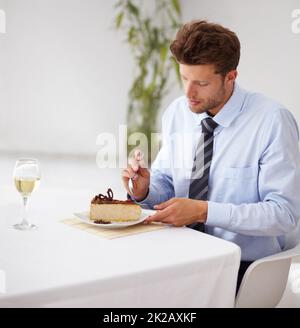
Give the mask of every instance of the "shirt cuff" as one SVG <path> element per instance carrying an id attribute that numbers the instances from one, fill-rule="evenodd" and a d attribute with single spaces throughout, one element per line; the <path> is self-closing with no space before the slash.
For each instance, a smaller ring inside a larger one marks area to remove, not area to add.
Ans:
<path id="1" fill-rule="evenodd" d="M 152 209 L 155 204 L 156 206 L 157 200 L 157 195 L 154 191 L 153 193 L 153 188 L 149 187 L 146 197 L 141 201 L 138 201 L 133 197 L 128 194 L 127 193 L 127 197 L 136 203 L 140 205 L 145 208 Z"/>
<path id="2" fill-rule="evenodd" d="M 212 201 L 208 201 L 208 210 L 207 219 L 205 223 L 206 224 L 210 226 L 216 226 L 224 229 L 228 229 L 230 227 L 231 223 L 231 208 L 232 210 L 231 204 L 227 204 L 214 202 Z"/>
<path id="3" fill-rule="evenodd" d="M 137 201 L 134 197 L 127 193 L 127 199 L 129 199 L 137 203 L 140 203 L 144 201 L 148 196 L 149 192 L 149 187 L 146 195 L 141 201 Z"/>

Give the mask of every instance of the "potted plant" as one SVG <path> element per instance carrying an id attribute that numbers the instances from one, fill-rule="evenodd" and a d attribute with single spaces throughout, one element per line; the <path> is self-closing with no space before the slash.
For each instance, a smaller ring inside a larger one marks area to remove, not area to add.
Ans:
<path id="1" fill-rule="evenodd" d="M 181 8 L 178 0 L 159 0 L 147 1 L 147 9 L 141 1 L 133 0 L 119 0 L 115 6 L 117 11 L 115 19 L 115 28 L 124 30 L 126 34 L 126 41 L 130 46 L 134 60 L 135 66 L 134 76 L 129 93 L 129 99 L 127 117 L 128 137 L 133 133 L 140 132 L 146 136 L 148 141 L 148 149 L 144 149 L 148 163 L 151 163 L 151 134 L 157 131 L 157 117 L 164 97 L 168 94 L 170 85 L 170 73 L 174 68 L 179 78 L 178 66 L 175 60 L 170 56 L 169 49 L 169 45 L 181 23 Z M 128 146 L 128 152 L 132 151 L 132 147 Z"/>

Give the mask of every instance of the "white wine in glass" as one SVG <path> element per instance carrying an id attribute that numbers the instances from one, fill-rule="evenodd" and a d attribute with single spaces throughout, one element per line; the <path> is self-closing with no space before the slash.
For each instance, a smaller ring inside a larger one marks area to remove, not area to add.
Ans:
<path id="1" fill-rule="evenodd" d="M 35 159 L 19 159 L 16 163 L 14 171 L 14 180 L 16 188 L 22 196 L 23 204 L 23 217 L 21 222 L 14 225 L 14 228 L 21 230 L 31 230 L 37 228 L 37 226 L 28 222 L 27 217 L 27 211 L 28 199 L 32 192 L 38 187 L 40 180 L 40 167 L 38 161 Z"/>

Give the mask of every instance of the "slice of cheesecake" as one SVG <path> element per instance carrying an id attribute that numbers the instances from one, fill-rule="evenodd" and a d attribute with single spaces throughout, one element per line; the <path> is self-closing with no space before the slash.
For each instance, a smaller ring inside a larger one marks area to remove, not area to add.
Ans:
<path id="1" fill-rule="evenodd" d="M 122 201 L 113 199 L 113 193 L 111 189 L 108 189 L 107 196 L 100 194 L 94 197 L 91 202 L 90 211 L 90 219 L 96 223 L 115 222 L 121 222 L 134 221 L 139 219 L 141 214 L 141 207 L 137 204 L 129 200 Z"/>

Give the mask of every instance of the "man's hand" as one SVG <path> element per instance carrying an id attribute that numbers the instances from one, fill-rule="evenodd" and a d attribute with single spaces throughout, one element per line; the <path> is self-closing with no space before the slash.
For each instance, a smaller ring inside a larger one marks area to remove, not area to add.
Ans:
<path id="1" fill-rule="evenodd" d="M 160 222 L 173 225 L 178 227 L 190 224 L 196 222 L 206 222 L 207 216 L 207 211 L 208 205 L 206 201 L 190 199 L 182 198 L 174 198 L 153 207 L 157 210 L 157 213 L 149 217 L 143 222 L 147 223 L 156 222 Z"/>
<path id="2" fill-rule="evenodd" d="M 133 196 L 137 201 L 142 200 L 147 194 L 149 188 L 150 182 L 150 173 L 146 166 L 144 161 L 142 152 L 140 150 L 136 150 L 134 154 L 134 158 L 130 158 L 129 161 L 128 167 L 122 171 L 122 178 L 124 186 L 127 191 L 129 195 Z M 132 182 L 132 190 L 128 186 L 130 178 Z"/>

